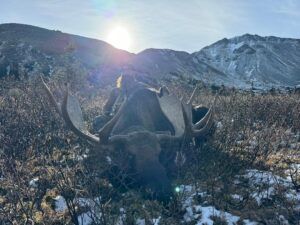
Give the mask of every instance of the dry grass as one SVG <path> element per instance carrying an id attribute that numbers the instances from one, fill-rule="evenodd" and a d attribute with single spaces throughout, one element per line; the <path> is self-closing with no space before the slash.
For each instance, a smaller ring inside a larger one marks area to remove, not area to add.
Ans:
<path id="1" fill-rule="evenodd" d="M 139 218 L 145 218 L 151 225 L 151 219 L 161 217 L 161 224 L 179 224 L 184 213 L 180 201 L 180 196 L 167 206 L 155 201 L 144 201 L 135 190 L 124 193 L 110 185 L 108 181 L 99 177 L 96 173 L 84 167 L 82 155 L 87 154 L 92 147 L 72 134 L 51 108 L 45 98 L 39 82 L 34 79 L 26 81 L 15 81 L 3 78 L 0 83 L 0 219 L 5 224 L 78 224 L 77 216 L 92 209 L 79 206 L 74 200 L 82 197 L 92 198 L 100 194 L 104 197 L 95 206 L 102 214 L 102 218 L 94 218 L 95 224 L 115 224 L 120 218 L 120 208 L 125 208 L 127 216 L 123 224 L 132 224 Z M 235 177 L 250 168 L 265 170 L 271 170 L 276 174 L 291 177 L 297 189 L 300 184 L 300 172 L 292 169 L 292 165 L 299 164 L 300 140 L 300 96 L 295 94 L 257 94 L 241 92 L 231 92 L 225 96 L 220 95 L 216 102 L 216 130 L 210 139 L 196 148 L 190 145 L 185 146 L 184 151 L 188 159 L 186 164 L 178 168 L 178 175 L 174 183 L 193 184 L 208 193 L 206 201 L 221 209 L 233 212 L 237 215 L 259 221 L 268 221 L 277 213 L 284 215 L 292 224 L 298 219 L 292 204 L 284 200 L 259 206 L 251 199 L 235 202 L 229 194 L 248 188 L 236 186 L 234 182 Z M 73 89 L 85 109 L 84 114 L 85 119 L 90 122 L 100 111 L 111 88 L 98 89 L 88 84 L 77 84 L 74 80 Z M 165 82 L 172 92 L 187 99 L 194 88 L 179 82 Z M 67 200 L 68 210 L 63 213 L 56 213 L 53 208 L 53 196 L 61 195 Z M 214 97 L 210 90 L 201 88 L 195 103 L 209 105 Z M 54 90 L 56 83 L 63 83 L 60 76 L 49 83 Z M 37 189 L 28 184 L 34 178 L 39 178 Z M 104 169 L 109 166 L 104 157 L 100 167 Z M 221 224 L 226 224 L 218 218 L 213 218 Z M 204 199 L 193 199 L 201 204 Z M 56 96 L 60 98 L 60 91 L 55 91 Z"/>

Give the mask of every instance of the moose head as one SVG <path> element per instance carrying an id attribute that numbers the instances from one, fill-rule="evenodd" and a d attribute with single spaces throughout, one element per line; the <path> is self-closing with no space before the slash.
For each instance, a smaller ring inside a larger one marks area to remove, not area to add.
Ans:
<path id="1" fill-rule="evenodd" d="M 46 83 L 42 80 L 43 86 L 51 103 L 64 120 L 69 128 L 78 136 L 93 144 L 95 147 L 97 154 L 104 154 L 103 149 L 113 151 L 121 146 L 124 151 L 134 156 L 134 166 L 137 182 L 140 186 L 153 192 L 156 199 L 168 199 L 172 194 L 172 189 L 170 179 L 167 174 L 167 170 L 165 164 L 160 160 L 160 156 L 165 147 L 172 151 L 175 143 L 182 143 L 183 139 L 202 138 L 208 134 L 213 122 L 213 105 L 199 121 L 193 124 L 192 102 L 196 93 L 196 88 L 188 102 L 184 103 L 173 95 L 159 93 L 155 90 L 148 88 L 139 88 L 132 94 L 125 99 L 115 115 L 95 134 L 91 134 L 86 128 L 84 123 L 81 109 L 77 98 L 70 94 L 67 87 L 62 103 L 58 104 Z"/>

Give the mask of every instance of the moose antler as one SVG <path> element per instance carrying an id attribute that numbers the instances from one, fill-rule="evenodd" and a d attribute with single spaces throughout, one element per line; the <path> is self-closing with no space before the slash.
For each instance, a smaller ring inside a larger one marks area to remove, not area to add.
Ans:
<path id="1" fill-rule="evenodd" d="M 210 118 L 212 118 L 213 114 L 212 116 L 214 109 L 214 107 L 215 103 L 218 96 L 216 95 L 214 98 L 213 103 L 212 101 L 212 105 L 204 117 L 199 121 L 195 124 L 193 125 L 194 129 L 199 129 L 204 127 L 206 123 L 207 124 L 208 123 Z"/>
<path id="2" fill-rule="evenodd" d="M 212 105 L 204 117 L 199 121 L 195 124 L 193 124 L 191 120 L 192 118 L 187 113 L 187 108 L 190 112 L 191 111 L 192 105 L 192 103 L 196 95 L 196 90 L 197 92 L 198 87 L 195 87 L 191 95 L 191 96 L 186 104 L 181 101 L 182 111 L 184 120 L 185 128 L 185 135 L 193 137 L 201 137 L 206 135 L 209 131 L 213 123 L 213 113 L 215 100 L 214 100 Z"/>
<path id="3" fill-rule="evenodd" d="M 213 106 L 212 106 L 202 120 L 201 120 L 195 125 L 193 125 L 189 118 L 183 105 L 182 103 L 182 109 L 185 126 L 185 135 L 192 137 L 204 137 L 209 131 L 213 123 Z M 204 123 L 205 125 L 200 129 L 199 129 L 196 127 L 201 127 Z M 198 124 L 199 126 L 196 125 Z"/>
<path id="4" fill-rule="evenodd" d="M 193 91 L 187 103 L 185 104 L 189 105 L 192 105 L 192 103 L 195 97 L 197 89 L 199 88 L 196 86 Z"/>
<path id="5" fill-rule="evenodd" d="M 209 131 L 210 130 L 213 123 L 214 106 L 215 100 L 214 100 L 212 105 L 204 117 L 199 121 L 195 124 L 192 123 L 192 118 L 191 113 L 192 107 L 192 103 L 196 95 L 197 87 L 193 90 L 193 91 L 191 96 L 187 102 L 188 103 L 184 103 L 181 98 L 180 102 L 182 114 L 184 122 L 184 133 L 181 135 L 177 136 L 173 136 L 165 134 L 157 134 L 158 138 L 162 141 L 172 141 L 181 140 L 185 137 L 190 137 L 188 138 L 197 137 L 204 137 Z"/>
<path id="6" fill-rule="evenodd" d="M 80 108 L 78 100 L 73 96 L 69 94 L 68 87 L 64 97 L 61 107 L 62 116 L 66 123 L 69 128 L 77 135 L 91 142 L 96 143 L 96 144 L 100 142 L 99 138 L 90 133 L 89 133 L 84 124 L 83 119 L 81 108 Z"/>
<path id="7" fill-rule="evenodd" d="M 42 84 L 43 87 L 46 92 L 47 95 L 50 101 L 50 102 L 54 107 L 57 113 L 62 116 L 61 107 L 56 101 L 51 91 L 44 81 L 41 75 L 40 77 Z"/>
<path id="8" fill-rule="evenodd" d="M 42 84 L 51 103 L 55 108 L 57 112 L 61 115 L 64 120 L 69 128 L 77 135 L 88 141 L 89 141 L 95 144 L 105 143 L 109 140 L 109 135 L 115 124 L 118 120 L 121 114 L 125 104 L 126 100 L 125 100 L 120 108 L 116 114 L 111 120 L 107 122 L 99 132 L 99 137 L 96 136 L 90 133 L 85 126 L 81 109 L 77 98 L 69 94 L 68 86 L 66 89 L 62 104 L 57 103 L 50 89 L 44 81 L 41 76 Z"/>

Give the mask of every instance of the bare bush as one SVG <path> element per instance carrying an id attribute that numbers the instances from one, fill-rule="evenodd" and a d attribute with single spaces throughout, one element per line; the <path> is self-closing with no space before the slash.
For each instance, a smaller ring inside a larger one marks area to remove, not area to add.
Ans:
<path id="1" fill-rule="evenodd" d="M 135 224 L 137 220 L 144 219 L 147 224 L 154 224 L 154 219 L 160 218 L 160 224 L 179 224 L 185 212 L 181 201 L 185 198 L 178 193 L 168 206 L 155 201 L 144 200 L 138 191 L 113 186 L 102 174 L 112 168 L 105 154 L 99 155 L 96 159 L 98 170 L 92 170 L 85 166 L 92 147 L 88 144 L 83 142 L 70 132 L 44 99 L 43 92 L 38 81 L 34 79 L 18 81 L 2 78 L 0 86 L 0 219 L 5 224 L 81 224 L 84 219 L 96 224 Z M 300 177 L 299 173 L 300 127 L 300 103 L 298 94 L 256 94 L 233 91 L 219 96 L 216 105 L 216 127 L 210 138 L 196 147 L 189 143 L 183 143 L 181 149 L 175 149 L 185 158 L 184 163 L 179 163 L 174 185 L 191 184 L 197 190 L 205 191 L 206 197 L 195 194 L 193 201 L 200 204 L 212 204 L 224 210 L 232 211 L 241 216 L 259 221 L 267 221 L 278 212 L 292 223 L 298 219 L 293 203 L 280 198 L 278 193 L 276 201 L 258 205 L 246 190 L 250 187 L 246 181 L 236 184 L 236 178 L 249 169 L 270 170 L 278 175 L 290 177 L 294 185 L 295 190 L 299 191 Z M 109 91 L 110 87 L 101 90 L 89 83 L 78 83 L 75 78 L 72 85 L 85 109 L 84 116 L 90 122 L 101 110 Z M 187 99 L 193 89 L 192 85 L 165 82 L 172 92 Z M 210 105 L 215 94 L 208 88 L 202 87 L 196 99 L 198 104 Z M 51 80 L 49 85 L 58 87 L 66 81 L 64 77 L 57 75 Z M 62 196 L 65 201 L 66 208 L 60 212 L 56 210 L 57 196 Z M 244 190 L 245 195 L 239 200 L 232 199 L 231 194 L 239 190 Z M 54 93 L 57 98 L 61 97 L 59 87 Z M 277 191 L 282 190 L 282 197 L 286 191 L 279 186 Z M 215 220 L 223 225 L 223 221 L 216 217 Z"/>

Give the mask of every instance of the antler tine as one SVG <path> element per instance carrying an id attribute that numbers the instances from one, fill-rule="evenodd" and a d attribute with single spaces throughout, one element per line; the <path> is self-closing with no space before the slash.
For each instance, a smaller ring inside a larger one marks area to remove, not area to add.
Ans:
<path id="1" fill-rule="evenodd" d="M 68 108 L 69 94 L 68 85 L 66 85 L 66 90 L 65 94 L 61 108 L 62 116 L 69 128 L 77 135 L 93 143 L 98 144 L 100 143 L 100 139 L 97 137 L 91 134 L 87 131 L 80 130 L 73 122 L 68 111 L 67 106 Z"/>
<path id="2" fill-rule="evenodd" d="M 212 112 L 213 112 L 216 100 L 218 96 L 217 93 L 214 97 L 214 98 L 212 102 L 211 106 L 205 116 L 199 121 L 195 124 L 194 124 L 193 128 L 195 129 L 199 129 L 203 127 L 208 121 L 208 120 L 211 116 Z"/>
<path id="3" fill-rule="evenodd" d="M 210 115 L 209 113 L 209 117 L 204 127 L 200 129 L 193 129 L 193 136 L 195 137 L 199 137 L 207 135 L 207 134 L 211 128 L 213 124 L 214 119 L 213 121 L 214 108 L 212 106 L 211 110 L 212 108 Z"/>
<path id="4" fill-rule="evenodd" d="M 191 96 L 187 103 L 189 105 L 191 105 L 195 97 L 196 91 L 198 88 L 197 86 L 196 86 L 193 91 Z"/>
<path id="5" fill-rule="evenodd" d="M 40 75 L 40 78 L 42 82 L 42 84 L 51 103 L 55 108 L 57 113 L 62 117 L 70 129 L 77 135 L 84 138 L 91 142 L 98 144 L 99 142 L 99 138 L 91 134 L 86 130 L 82 130 L 77 127 L 72 120 L 67 108 L 68 106 L 69 97 L 68 88 L 66 90 L 62 105 L 60 106 L 56 101 L 51 91 L 47 85 L 44 81 L 42 77 Z"/>
<path id="6" fill-rule="evenodd" d="M 169 95 L 170 93 L 168 89 L 164 84 L 162 87 L 160 87 L 157 93 L 158 93 L 158 95 L 160 98 L 165 95 Z"/>
<path id="7" fill-rule="evenodd" d="M 41 77 L 42 83 L 45 90 L 48 96 L 50 101 L 55 108 L 56 110 L 62 117 L 71 130 L 77 135 L 93 143 L 98 144 L 103 143 L 107 143 L 110 134 L 114 126 L 120 117 L 122 113 L 126 103 L 126 98 L 124 101 L 116 114 L 110 121 L 105 124 L 103 128 L 99 131 L 99 139 L 97 136 L 93 135 L 87 131 L 81 123 L 81 120 L 79 123 L 74 120 L 68 109 L 68 102 L 70 101 L 70 97 L 68 87 L 68 85 L 66 85 L 66 90 L 61 107 L 58 106 L 60 105 L 56 102 L 54 97 L 51 91 L 47 85 Z M 77 109 L 77 113 L 81 114 L 80 106 L 79 105 Z M 73 104 L 77 101 L 73 99 Z"/>
<path id="8" fill-rule="evenodd" d="M 203 118 L 195 124 L 193 126 L 194 129 L 199 129 L 203 127 L 207 122 L 210 117 L 210 116 L 212 112 L 212 107 L 214 106 L 211 106 Z"/>
<path id="9" fill-rule="evenodd" d="M 189 136 L 194 137 L 199 137 L 204 136 L 207 134 L 211 127 L 213 123 L 213 108 L 210 109 L 212 109 L 210 115 L 209 113 L 209 118 L 208 118 L 206 123 L 204 127 L 200 129 L 195 129 L 192 124 L 192 123 L 189 119 L 184 107 L 182 103 L 182 109 L 185 126 L 185 133 L 189 138 Z"/>
<path id="10" fill-rule="evenodd" d="M 184 107 L 183 103 L 181 101 L 181 105 L 183 116 L 185 126 L 185 130 L 184 133 L 188 135 L 192 135 L 193 131 L 192 124 L 188 117 L 188 116 Z"/>
<path id="11" fill-rule="evenodd" d="M 126 104 L 127 99 L 125 99 L 120 107 L 118 111 L 113 118 L 104 125 L 98 133 L 99 133 L 99 135 L 101 142 L 106 143 L 108 141 L 109 137 L 110 134 L 113 128 L 122 114 Z"/>
<path id="12" fill-rule="evenodd" d="M 190 104 L 188 105 L 180 100 L 181 107 L 183 119 L 184 121 L 184 131 L 182 135 L 178 136 L 172 136 L 165 134 L 157 134 L 157 138 L 158 137 L 160 141 L 165 142 L 176 141 L 180 141 L 185 137 L 189 138 L 198 137 L 203 137 L 208 134 L 209 130 L 210 130 L 214 120 L 213 121 L 214 108 L 214 104 L 212 104 L 212 105 L 207 113 L 203 119 L 196 124 L 194 126 L 193 124 L 187 110 L 189 110 L 191 106 L 193 99 L 194 99 L 197 88 L 195 88 L 191 97 L 187 104 Z"/>
<path id="13" fill-rule="evenodd" d="M 42 85 L 44 89 L 45 90 L 48 97 L 51 103 L 54 107 L 57 113 L 62 116 L 62 114 L 60 106 L 56 101 L 51 91 L 47 85 L 44 81 L 41 75 L 40 74 L 40 78 L 42 82 Z"/>

